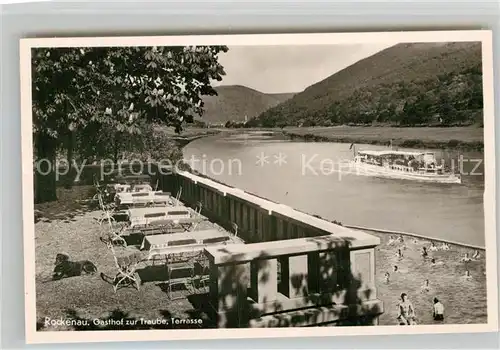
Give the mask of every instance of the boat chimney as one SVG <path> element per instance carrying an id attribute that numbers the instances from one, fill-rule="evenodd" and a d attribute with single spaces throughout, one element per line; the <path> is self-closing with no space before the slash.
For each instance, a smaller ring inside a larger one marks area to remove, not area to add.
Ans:
<path id="1" fill-rule="evenodd" d="M 356 150 L 354 142 L 353 144 L 352 142 L 349 149 L 353 149 L 353 152 L 355 158 L 356 156 Z"/>

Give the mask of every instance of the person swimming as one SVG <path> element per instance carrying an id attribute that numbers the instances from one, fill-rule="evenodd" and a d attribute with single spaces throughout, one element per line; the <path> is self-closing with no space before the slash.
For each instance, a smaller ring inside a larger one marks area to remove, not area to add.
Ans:
<path id="1" fill-rule="evenodd" d="M 438 248 L 434 242 L 431 242 L 431 244 L 428 250 L 431 251 L 437 251 L 438 249 Z"/>
<path id="2" fill-rule="evenodd" d="M 426 247 L 422 247 L 421 255 L 423 258 L 427 258 L 428 256 L 427 248 Z"/>
<path id="3" fill-rule="evenodd" d="M 398 249 L 396 253 L 396 257 L 400 259 L 403 258 L 403 254 L 401 249 Z"/>
<path id="4" fill-rule="evenodd" d="M 387 284 L 389 284 L 390 280 L 390 276 L 389 272 L 386 272 L 384 276 L 385 282 Z"/>
<path id="5" fill-rule="evenodd" d="M 466 270 L 464 275 L 463 278 L 467 279 L 471 279 L 472 277 L 469 270 Z"/>
<path id="6" fill-rule="evenodd" d="M 399 242 L 402 243 L 404 242 L 404 239 L 402 235 L 400 235 L 398 239 Z"/>
<path id="7" fill-rule="evenodd" d="M 438 266 L 443 265 L 443 262 L 441 261 L 437 262 L 435 258 L 432 258 L 431 261 L 431 266 Z"/>
<path id="8" fill-rule="evenodd" d="M 399 270 L 398 271 L 398 267 L 399 266 L 395 265 L 393 267 L 393 272 L 398 272 Z"/>
<path id="9" fill-rule="evenodd" d="M 468 253 L 465 253 L 463 257 L 459 260 L 462 262 L 469 262 L 473 259 L 470 258 Z"/>
<path id="10" fill-rule="evenodd" d="M 448 243 L 444 242 L 443 242 L 441 246 L 441 250 L 447 251 L 450 250 L 450 247 Z"/>
<path id="11" fill-rule="evenodd" d="M 473 253 L 472 259 L 476 260 L 480 258 L 481 255 L 480 254 L 478 250 L 475 250 L 474 255 Z"/>
<path id="12" fill-rule="evenodd" d="M 427 278 L 424 282 L 424 283 L 421 287 L 422 292 L 428 292 L 430 289 L 429 281 Z"/>
<path id="13" fill-rule="evenodd" d="M 391 235 L 388 242 L 388 245 L 391 245 L 397 242 L 397 239 L 393 238 L 395 237 Z"/>

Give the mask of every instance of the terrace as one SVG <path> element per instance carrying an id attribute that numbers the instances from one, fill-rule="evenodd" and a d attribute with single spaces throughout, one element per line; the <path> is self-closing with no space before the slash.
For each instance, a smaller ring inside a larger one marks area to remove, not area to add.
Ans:
<path id="1" fill-rule="evenodd" d="M 416 307 L 419 323 L 433 323 L 429 311 L 432 297 L 437 294 L 445 304 L 458 306 L 447 308 L 447 323 L 486 322 L 486 291 L 484 253 L 478 260 L 463 264 L 457 258 L 464 253 L 472 254 L 472 249 L 452 245 L 452 250 L 433 253 L 444 265 L 432 267 L 420 257 L 419 250 L 431 242 L 420 238 L 406 240 L 405 259 L 397 260 L 394 256 L 396 247 L 388 244 L 387 234 L 349 229 L 252 195 L 246 192 L 213 182 L 196 179 L 231 200 L 253 200 L 253 209 L 262 208 L 263 214 L 283 220 L 292 217 L 293 225 L 276 224 L 275 239 L 280 234 L 283 238 L 242 245 L 244 236 L 250 234 L 251 225 L 245 225 L 251 213 L 240 204 L 238 213 L 232 208 L 225 217 L 239 220 L 240 231 L 236 237 L 200 213 L 200 208 L 191 208 L 183 198 L 171 198 L 174 204 L 185 207 L 192 217 L 201 218 L 194 229 L 178 227 L 182 218 L 174 219 L 169 227 L 159 218 L 159 226 L 150 221 L 122 236 L 126 244 L 118 242 L 113 248 L 119 257 L 137 255 L 138 284 L 131 283 L 113 291 L 113 277 L 117 273 L 113 253 L 100 239 L 109 235 L 109 225 L 98 223 L 103 211 L 92 206 L 90 200 L 96 191 L 92 187 L 78 186 L 71 190 L 59 189 L 59 201 L 37 206 L 39 216 L 36 225 L 36 272 L 37 310 L 40 330 L 87 329 L 134 329 L 233 326 L 226 323 L 231 312 L 229 298 L 237 290 L 237 304 L 242 305 L 248 322 L 235 326 L 301 326 L 309 323 L 334 323 L 347 312 L 344 306 L 349 297 L 356 304 L 381 311 L 375 299 L 383 300 L 385 310 L 378 318 L 378 324 L 396 325 L 396 303 L 400 293 L 408 291 Z M 55 256 L 62 252 L 67 253 L 72 261 L 89 260 L 98 267 L 98 274 L 51 280 Z M 185 277 L 186 270 L 169 269 L 168 265 L 179 267 L 179 262 L 172 259 L 179 252 L 194 256 L 188 268 L 188 278 L 200 274 L 200 279 L 192 278 L 189 286 L 169 284 L 169 280 Z M 337 261 L 345 251 L 347 241 L 351 257 L 344 260 L 354 264 L 334 270 L 348 272 L 332 275 L 333 261 Z M 83 325 L 55 326 L 43 320 L 60 318 L 80 320 Z M 341 286 L 346 275 L 350 279 L 362 275 L 354 290 Z M 431 280 L 431 292 L 420 293 L 420 285 L 426 278 Z M 384 275 L 396 263 L 399 267 L 399 274 L 391 273 L 391 280 L 387 284 Z M 105 320 L 136 320 L 128 326 L 118 326 Z M 229 277 L 239 285 L 227 289 L 224 281 Z M 317 276 L 303 280 L 298 288 L 296 275 Z M 309 237 L 304 225 L 318 226 Z M 465 268 L 472 272 L 472 279 L 462 279 Z M 269 232 L 264 215 L 257 222 L 265 226 L 264 233 Z M 464 302 L 473 303 L 477 308 L 461 308 Z M 218 236 L 238 241 L 227 245 Z M 134 212 L 147 212 L 146 208 L 129 208 Z M 185 186 L 183 193 L 187 200 L 191 195 Z M 221 205 L 222 200 L 211 200 L 212 205 Z M 91 320 L 102 320 L 96 326 Z M 225 300 L 222 308 L 217 300 Z M 283 309 L 298 310 L 286 313 Z M 154 205 L 150 210 L 163 207 Z M 192 324 L 185 320 L 198 320 Z M 300 233 L 302 237 L 291 237 Z M 199 260 L 201 252 L 205 258 Z"/>

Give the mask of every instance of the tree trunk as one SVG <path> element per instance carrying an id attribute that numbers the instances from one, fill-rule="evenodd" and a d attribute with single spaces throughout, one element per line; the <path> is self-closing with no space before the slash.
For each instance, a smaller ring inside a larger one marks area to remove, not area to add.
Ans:
<path id="1" fill-rule="evenodd" d="M 74 139 L 74 134 L 72 131 L 68 131 L 67 140 L 67 160 L 69 168 L 68 172 L 65 176 L 64 187 L 67 189 L 71 189 L 73 185 L 76 174 L 73 165 L 73 161 Z"/>
<path id="2" fill-rule="evenodd" d="M 117 133 L 115 133 L 114 138 L 114 148 L 113 152 L 114 162 L 116 164 L 118 163 L 120 151 L 121 145 L 120 135 Z"/>
<path id="3" fill-rule="evenodd" d="M 35 137 L 35 141 L 37 160 L 35 171 L 35 203 L 40 203 L 53 201 L 57 200 L 56 187 L 56 175 L 54 167 L 56 156 L 56 141 L 49 136 L 42 134 L 37 134 Z"/>

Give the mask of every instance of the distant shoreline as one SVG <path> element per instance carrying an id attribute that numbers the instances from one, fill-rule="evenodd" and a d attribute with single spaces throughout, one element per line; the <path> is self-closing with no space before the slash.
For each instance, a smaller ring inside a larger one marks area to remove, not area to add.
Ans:
<path id="1" fill-rule="evenodd" d="M 455 246 L 472 250 L 481 250 L 485 251 L 487 247 L 478 245 L 460 242 L 441 238 L 434 238 L 430 236 L 422 235 L 410 232 L 381 229 L 369 227 L 354 225 L 343 225 L 343 226 L 351 229 L 364 231 L 375 232 L 387 235 L 404 236 L 409 237 L 416 238 L 420 240 L 426 241 L 430 244 L 432 242 L 446 243 Z"/>
<path id="2" fill-rule="evenodd" d="M 341 127 L 292 127 L 280 129 L 276 128 L 212 128 L 206 129 L 186 128 L 185 134 L 177 137 L 187 139 L 181 141 L 182 147 L 199 138 L 220 134 L 224 132 L 237 133 L 245 133 L 259 131 L 281 134 L 291 140 L 311 142 L 351 143 L 389 146 L 392 140 L 392 145 L 396 147 L 419 149 L 443 149 L 484 152 L 483 128 L 472 126 L 458 127 L 379 127 L 339 126 Z"/>
<path id="3" fill-rule="evenodd" d="M 476 127 L 452 127 L 448 128 L 440 127 L 418 127 L 412 128 L 376 127 L 324 127 L 322 128 L 311 128 L 275 129 L 276 130 L 292 140 L 299 140 L 309 142 L 327 142 L 381 145 L 387 146 L 391 144 L 396 147 L 422 149 L 447 149 L 467 151 L 476 151 L 483 152 L 484 148 L 483 135 L 483 129 Z"/>

